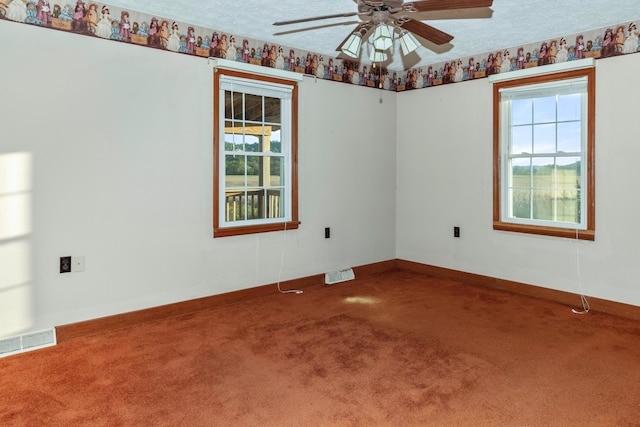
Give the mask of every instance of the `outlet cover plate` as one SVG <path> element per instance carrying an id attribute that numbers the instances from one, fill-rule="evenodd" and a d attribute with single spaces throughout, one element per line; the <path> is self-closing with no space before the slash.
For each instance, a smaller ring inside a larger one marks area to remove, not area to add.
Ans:
<path id="1" fill-rule="evenodd" d="M 83 272 L 85 269 L 85 257 L 83 256 L 73 256 L 72 259 L 72 271 L 75 272 Z"/>
<path id="2" fill-rule="evenodd" d="M 72 270 L 72 257 L 70 256 L 62 256 L 64 257 L 60 257 L 59 266 L 59 272 L 62 273 L 70 273 Z"/>

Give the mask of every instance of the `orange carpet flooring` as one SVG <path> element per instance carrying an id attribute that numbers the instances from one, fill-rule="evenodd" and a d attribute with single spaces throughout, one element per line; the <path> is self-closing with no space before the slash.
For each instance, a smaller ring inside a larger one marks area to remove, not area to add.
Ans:
<path id="1" fill-rule="evenodd" d="M 0 425 L 5 426 L 633 426 L 640 425 L 640 323 L 596 312 L 574 315 L 569 307 L 556 303 L 433 278 L 406 271 L 392 271 L 329 286 L 306 287 L 303 294 L 273 295 L 89 337 L 70 340 L 57 346 L 0 359 Z"/>

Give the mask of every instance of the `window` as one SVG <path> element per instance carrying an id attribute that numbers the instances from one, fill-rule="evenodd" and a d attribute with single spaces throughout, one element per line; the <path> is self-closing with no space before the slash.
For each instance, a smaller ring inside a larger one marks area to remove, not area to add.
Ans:
<path id="1" fill-rule="evenodd" d="M 594 140 L 595 94 L 595 68 L 587 68 L 494 83 L 494 229 L 545 235 L 593 240 L 595 235 Z"/>
<path id="2" fill-rule="evenodd" d="M 264 232 L 298 228 L 297 185 L 297 87 L 295 82 L 284 79 L 249 74 L 239 71 L 218 69 L 214 76 L 214 237 Z"/>

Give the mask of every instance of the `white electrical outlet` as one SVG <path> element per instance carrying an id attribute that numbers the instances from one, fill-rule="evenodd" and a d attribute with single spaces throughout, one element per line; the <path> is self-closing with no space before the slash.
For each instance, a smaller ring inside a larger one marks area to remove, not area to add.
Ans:
<path id="1" fill-rule="evenodd" d="M 85 257 L 83 256 L 73 256 L 72 259 L 72 272 L 83 272 L 85 269 Z"/>

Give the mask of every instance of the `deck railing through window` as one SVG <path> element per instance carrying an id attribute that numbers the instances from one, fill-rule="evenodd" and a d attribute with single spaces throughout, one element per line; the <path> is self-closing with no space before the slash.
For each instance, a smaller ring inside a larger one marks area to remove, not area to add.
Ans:
<path id="1" fill-rule="evenodd" d="M 265 201 L 265 190 L 260 190 L 232 192 L 227 192 L 225 206 L 225 211 L 226 221 L 231 221 L 272 218 L 281 218 L 282 207 L 281 206 L 281 189 L 268 189 L 266 192 L 266 204 Z M 246 219 L 245 216 L 245 205 L 246 207 Z"/>

